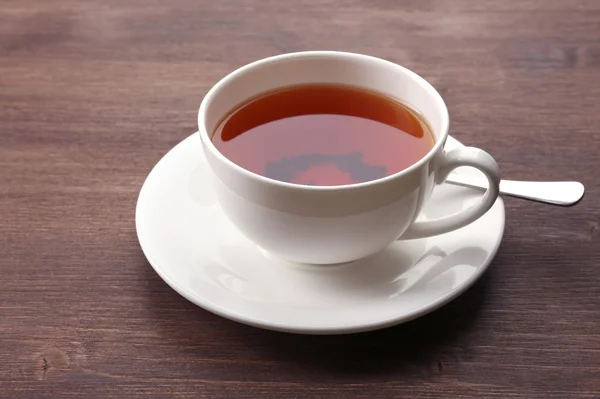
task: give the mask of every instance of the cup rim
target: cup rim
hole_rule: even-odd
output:
[[[386,183],[400,178],[419,168],[426,163],[443,147],[449,131],[449,115],[447,107],[439,92],[425,79],[411,70],[393,62],[373,56],[357,53],[338,51],[317,50],[286,53],[260,59],[235,69],[219,80],[205,95],[199,107],[198,120],[199,135],[203,146],[207,149],[222,162],[248,178],[263,183],[289,189],[317,191],[332,191],[349,190],[370,187]],[[205,124],[208,108],[214,98],[220,90],[239,75],[252,69],[268,64],[281,61],[314,56],[321,56],[359,58],[379,63],[384,63],[399,69],[410,78],[415,80],[434,100],[441,112],[442,130],[433,147],[420,159],[408,167],[393,174],[365,182],[332,186],[312,186],[280,181],[252,172],[240,166],[223,155],[215,146]]]

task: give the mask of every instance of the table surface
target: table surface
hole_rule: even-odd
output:
[[[0,398],[160,397],[257,398],[525,397],[530,398],[600,397],[600,155],[600,1],[362,0],[232,0],[206,1],[114,0],[92,1],[3,0],[0,9]],[[507,225],[502,245],[488,272],[470,290],[450,304],[414,322],[380,331],[346,336],[304,336],[265,331],[228,321],[192,305],[167,286],[147,263],[136,238],[134,211],[139,190],[150,169],[171,147],[195,131],[198,104],[209,88],[225,74],[250,61],[278,53],[312,49],[334,49],[366,53],[404,64],[430,81],[446,99],[452,119],[451,133],[460,140],[489,150],[501,165],[505,178],[582,180],[588,194],[576,207],[564,208],[506,198]]]

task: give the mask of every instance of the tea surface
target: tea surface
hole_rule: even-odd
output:
[[[362,89],[349,86],[324,84],[311,84],[287,87],[260,95],[238,106],[225,116],[218,126],[212,139],[217,149],[230,160],[249,171],[277,180],[296,184],[330,186],[354,184],[377,179],[402,171],[415,163],[430,151],[434,144],[433,136],[427,124],[417,112],[392,98]]]

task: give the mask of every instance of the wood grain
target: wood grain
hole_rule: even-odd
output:
[[[0,398],[287,398],[498,397],[555,398],[600,397],[600,156],[600,111],[600,1],[545,0],[484,1],[474,0],[322,0],[289,2],[276,0],[164,1],[2,0],[0,16]],[[408,324],[377,332],[338,337],[308,337],[268,332],[226,321],[190,304],[168,287],[150,268],[137,243],[133,218],[138,191],[152,165],[174,145],[195,130],[198,104],[212,84],[238,66],[269,55],[307,49],[334,49],[360,52],[386,58],[415,70],[439,88],[450,109],[453,136],[491,151],[498,160],[506,177],[529,179],[580,179],[587,187],[586,197],[574,208],[557,208],[508,198],[506,238],[490,270],[470,291],[439,311]]]

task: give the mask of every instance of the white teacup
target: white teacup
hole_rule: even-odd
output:
[[[315,264],[331,264],[352,261],[376,253],[398,239],[410,239],[446,233],[475,221],[491,208],[499,194],[499,169],[494,159],[481,149],[466,147],[444,152],[444,144],[448,135],[449,118],[447,109],[439,93],[421,77],[402,66],[371,56],[333,51],[311,51],[280,55],[260,60],[239,68],[222,79],[207,93],[200,106],[198,120],[201,141],[211,169],[218,200],[224,212],[237,228],[258,246],[275,256],[291,261]],[[415,164],[395,174],[368,182],[342,186],[310,186],[281,182],[250,172],[223,156],[212,143],[211,137],[223,117],[246,100],[264,92],[287,86],[307,83],[328,83],[352,85],[378,92],[400,100],[420,112],[429,123],[435,137],[435,146]],[[432,221],[414,222],[435,185],[442,183],[451,171],[459,166],[472,166],[484,173],[489,182],[489,187],[478,203],[460,213]]]

